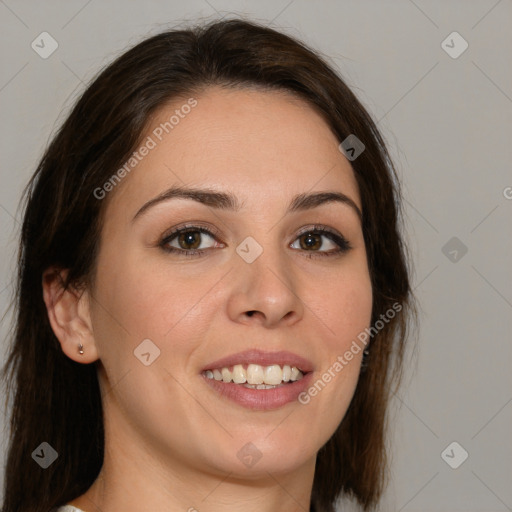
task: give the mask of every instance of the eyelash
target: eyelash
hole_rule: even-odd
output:
[[[186,225],[167,233],[158,244],[164,251],[186,257],[189,256],[200,256],[204,253],[215,248],[189,250],[185,249],[179,249],[175,247],[171,247],[167,245],[179,235],[188,232],[199,232],[207,235],[215,239],[220,235],[204,227],[196,225]],[[315,225],[312,227],[308,227],[300,231],[297,235],[297,239],[306,234],[322,235],[327,237],[339,247],[339,249],[328,251],[304,251],[310,253],[305,257],[330,257],[340,255],[347,252],[352,248],[349,242],[341,235],[322,225]]]

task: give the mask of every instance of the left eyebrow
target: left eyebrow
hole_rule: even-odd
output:
[[[354,201],[348,196],[340,192],[317,192],[315,193],[307,194],[303,193],[298,195],[293,198],[288,208],[287,213],[306,210],[315,208],[327,203],[336,202],[348,205],[356,212],[360,220],[362,220],[362,212]]]
[[[132,222],[153,206],[159,203],[173,199],[190,199],[210,207],[218,209],[228,210],[236,212],[240,211],[242,205],[236,196],[228,192],[221,192],[210,189],[206,189],[192,188],[180,186],[173,186],[159,195],[145,203],[137,212],[133,218]],[[324,204],[335,202],[347,205],[353,209],[357,214],[360,220],[362,220],[362,212],[354,201],[348,196],[340,192],[329,191],[329,192],[302,193],[293,197],[287,209],[287,213],[291,213],[316,208]]]

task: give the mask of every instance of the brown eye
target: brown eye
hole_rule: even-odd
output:
[[[216,239],[214,234],[207,229],[199,226],[190,226],[175,230],[163,238],[159,245],[168,252],[184,255],[197,255],[209,249],[216,247]],[[205,246],[204,244],[207,243],[207,238],[211,239],[213,243]],[[222,244],[217,244],[218,246],[222,247]]]
[[[310,233],[305,234],[298,238],[301,240],[301,248],[305,250],[314,249],[320,249],[322,245],[321,235]]]
[[[179,244],[181,248],[186,249],[197,249],[201,242],[201,233],[198,231],[188,231],[180,233],[177,239]]]
[[[297,237],[300,247],[294,247],[295,242],[290,247],[311,253],[311,255],[320,256],[330,256],[340,254],[348,251],[351,247],[349,243],[342,235],[322,227],[317,227],[304,231]]]

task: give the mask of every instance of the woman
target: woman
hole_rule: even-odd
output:
[[[399,190],[391,160],[375,124],[348,87],[322,59],[299,42],[271,29],[232,19],[189,30],[168,31],[143,41],[108,66],[88,87],[49,146],[27,189],[19,258],[16,325],[12,348],[4,371],[14,397],[3,512],[67,510],[100,511],[184,510],[333,511],[338,497],[351,496],[367,511],[378,503],[386,476],[385,431],[386,408],[392,384],[398,382],[412,300],[404,249],[399,230]]]

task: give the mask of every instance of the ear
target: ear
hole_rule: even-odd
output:
[[[68,289],[64,290],[64,281],[68,273],[68,269],[59,269],[52,267],[45,270],[42,277],[43,297],[47,310],[50,323],[53,330],[61,345],[62,351],[71,359],[80,363],[92,363],[98,359],[98,353],[93,333],[90,311],[90,298],[87,290],[80,291],[71,285]],[[83,354],[79,354],[80,343],[83,347]]]

